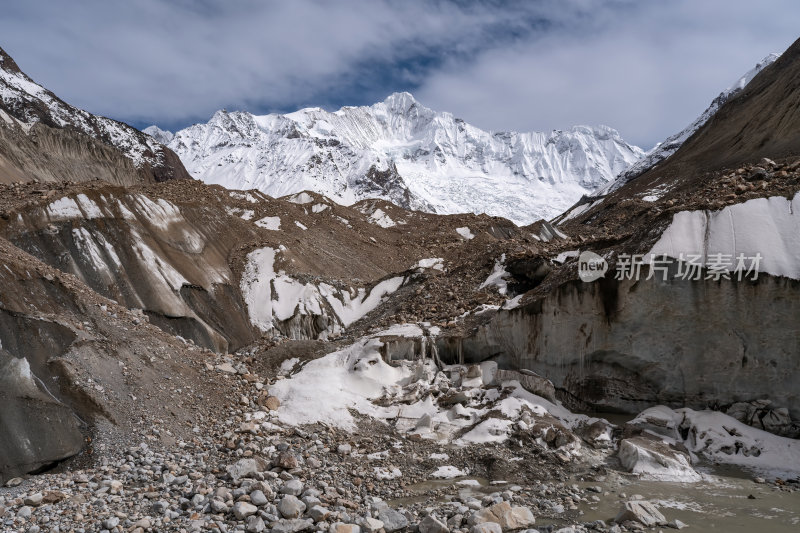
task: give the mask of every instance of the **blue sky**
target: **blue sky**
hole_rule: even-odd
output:
[[[80,0],[6,2],[0,22],[0,44],[29,75],[74,105],[142,127],[153,123],[170,130],[208,119],[217,108],[238,109],[259,113],[292,111],[305,106],[336,107],[371,104],[396,91],[411,91],[426,107],[448,111],[481,128],[495,130],[543,131],[581,124],[605,124],[618,129],[626,140],[647,148],[690,123],[717,94],[770,52],[781,51],[799,37],[800,3],[793,0],[768,0],[757,4],[716,0],[635,1],[629,0],[537,0],[522,1],[368,0],[270,2],[258,0],[198,1],[183,0],[118,2]]]

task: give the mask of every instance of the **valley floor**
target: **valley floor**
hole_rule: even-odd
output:
[[[743,442],[753,434],[763,462],[754,470],[723,469],[712,466],[726,457],[707,442],[691,466],[676,454],[660,454],[639,442],[673,411],[662,407],[619,426],[599,418],[576,414],[525,389],[515,377],[532,387],[522,374],[498,371],[494,364],[470,366],[437,364],[435,352],[420,352],[416,360],[392,360],[389,338],[419,337],[417,326],[403,325],[372,334],[333,352],[325,343],[286,341],[255,347],[230,356],[207,354],[199,373],[229,392],[215,416],[199,416],[187,437],[176,437],[161,428],[143,429],[126,443],[112,437],[118,433],[99,429],[91,450],[48,473],[10,481],[0,492],[0,524],[6,531],[274,531],[391,532],[417,529],[421,532],[523,530],[554,531],[634,531],[651,527],[691,528],[700,531],[794,531],[800,521],[800,478],[776,477],[783,460],[795,460],[797,441],[738,427]],[[639,455],[632,461],[616,451],[622,441],[637,442]],[[720,414],[730,434],[736,434],[732,419]],[[173,395],[185,394],[181,383],[174,383]],[[711,442],[716,428],[704,429]],[[780,456],[775,447],[790,449]]]

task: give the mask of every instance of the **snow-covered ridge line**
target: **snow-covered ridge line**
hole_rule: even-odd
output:
[[[702,114],[683,130],[669,137],[657,145],[640,159],[620,174],[615,181],[597,191],[594,195],[603,195],[612,192],[660,163],[676,152],[685,141],[698,130],[718,111],[720,107],[737,94],[759,73],[765,68],[775,62],[782,55],[778,53],[771,53],[765,57],[729,87],[719,94]]]
[[[569,130],[546,133],[487,132],[472,126],[446,112],[436,112],[421,105],[409,93],[397,93],[369,107],[345,107],[333,113],[314,107],[283,115],[256,116],[249,113],[218,111],[207,124],[197,124],[172,134],[153,127],[147,130],[175,151],[194,178],[235,189],[256,188],[276,198],[306,190],[315,191],[345,205],[367,198],[382,198],[404,207],[445,214],[469,212],[503,216],[521,224],[555,216],[583,195],[603,185],[643,155],[643,151],[625,142],[613,128],[577,126]]]
[[[71,128],[117,148],[138,167],[146,165],[156,167],[164,164],[163,146],[153,138],[128,125],[105,117],[94,115],[64,102],[51,92],[30,78],[18,68],[11,58],[0,48],[0,105],[29,128],[33,123],[46,122],[61,128]]]

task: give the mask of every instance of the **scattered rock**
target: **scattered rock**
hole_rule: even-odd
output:
[[[299,465],[299,462],[297,458],[292,452],[284,451],[279,454],[276,460],[276,465],[281,468],[288,470],[296,469]]]
[[[261,517],[254,515],[247,517],[245,528],[248,533],[261,533],[266,530],[266,526],[263,519]]]
[[[37,507],[42,504],[43,498],[42,493],[36,493],[31,495],[24,498],[23,501],[25,505],[33,507]]]
[[[344,443],[346,444],[340,444],[337,448],[337,453],[340,455],[349,455],[352,451],[352,447],[350,444]]]
[[[254,505],[259,507],[267,504],[268,500],[263,491],[259,490],[254,490],[250,495],[250,502]]]
[[[277,411],[281,404],[279,398],[272,396],[268,396],[264,403],[264,407],[271,411]]]

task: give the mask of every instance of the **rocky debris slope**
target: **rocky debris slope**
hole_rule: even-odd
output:
[[[4,182],[21,180],[52,181],[67,179],[83,181],[99,178],[112,182],[129,185],[190,177],[177,156],[172,151],[149,136],[123,123],[89,113],[68,104],[24,74],[10,56],[0,49],[0,181]]]
[[[80,454],[81,460],[91,461],[92,451],[101,440],[104,446],[116,446],[120,440],[146,426],[169,442],[191,431],[191,422],[215,412],[214,402],[224,395],[214,382],[203,383],[197,368],[206,356],[204,351],[184,343],[149,324],[145,315],[132,311],[98,295],[75,277],[48,266],[0,238],[0,252],[4,266],[0,274],[3,296],[0,306],[1,378],[3,383],[0,406],[0,479],[5,480],[16,475],[48,468],[69,457]]]
[[[195,125],[172,134],[153,127],[147,130],[165,141],[180,157],[194,178],[235,189],[256,189],[275,197],[311,189],[347,206],[364,198],[382,198],[404,207],[443,214],[470,212],[502,216],[521,224],[556,215],[581,196],[606,183],[643,154],[640,149],[624,142],[616,131],[606,127],[577,126],[568,131],[541,133],[485,132],[449,114],[426,109],[408,93],[397,93],[370,107],[345,107],[333,113],[315,107],[284,115],[255,116],[245,112],[218,111],[208,123]]]

